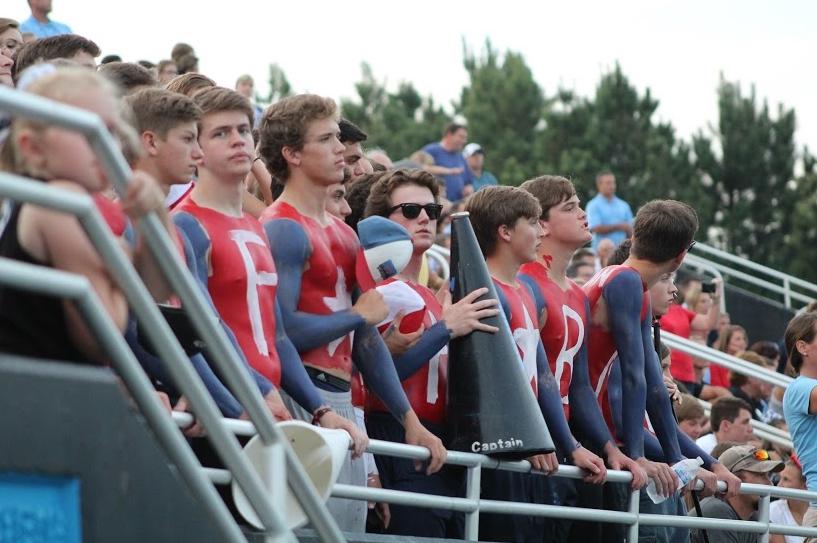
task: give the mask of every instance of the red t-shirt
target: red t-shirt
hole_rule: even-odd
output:
[[[675,334],[686,339],[690,339],[691,329],[691,323],[697,314],[677,304],[671,304],[667,313],[660,320],[661,330]],[[685,382],[695,382],[693,360],[691,355],[676,349],[671,352],[671,374],[674,379]]]

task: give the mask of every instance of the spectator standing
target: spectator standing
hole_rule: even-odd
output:
[[[464,147],[463,155],[467,162],[472,174],[474,191],[477,191],[487,186],[493,186],[498,185],[498,180],[492,173],[483,169],[485,156],[482,146],[477,143],[469,143]]]
[[[587,205],[589,228],[593,234],[592,247],[595,251],[602,239],[610,239],[616,246],[632,235],[633,214],[629,204],[616,196],[616,183],[615,176],[610,171],[603,171],[596,176],[596,184],[598,193]]]
[[[28,0],[31,16],[20,24],[20,29],[22,33],[31,33],[37,38],[43,38],[65,34],[71,34],[72,30],[68,25],[49,19],[48,15],[52,10],[52,0]]]
[[[472,173],[462,153],[466,143],[468,135],[467,128],[463,125],[456,123],[450,123],[445,127],[441,142],[427,144],[422,150],[430,154],[434,160],[434,165],[426,167],[427,171],[444,179],[446,188],[446,198],[452,202],[457,202],[472,193],[474,189]]]
[[[235,90],[249,101],[253,110],[253,128],[257,128],[263,114],[263,108],[256,103],[254,95],[254,80],[250,75],[244,74],[239,77],[236,82]]]

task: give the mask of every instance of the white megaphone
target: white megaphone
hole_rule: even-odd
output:
[[[328,499],[350,447],[351,439],[348,433],[342,430],[320,428],[302,421],[291,420],[278,423],[278,426],[283,432],[323,501]],[[265,446],[257,434],[244,446],[244,453],[257,472],[270,494],[276,489],[285,489],[282,514],[290,529],[298,528],[306,523],[308,519],[287,483],[284,469],[285,461],[282,454],[277,458],[270,454],[270,447]],[[232,481],[232,493],[237,509],[248,522],[259,529],[265,529],[251,504],[237,483]],[[273,471],[276,464],[281,468],[278,472]]]

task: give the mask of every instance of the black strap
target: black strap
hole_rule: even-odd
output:
[[[305,366],[306,371],[315,385],[324,390],[331,392],[348,392],[351,388],[351,384],[350,382],[318,369],[310,366]]]
[[[701,507],[697,491],[693,490],[691,492],[693,503],[696,513],[699,518],[703,518],[702,508]],[[708,535],[706,529],[700,528],[700,532],[705,543],[709,543]]]
[[[654,349],[658,354],[660,360],[660,352],[661,354],[660,346],[661,342],[660,337],[661,328],[658,320],[653,320],[653,329]]]

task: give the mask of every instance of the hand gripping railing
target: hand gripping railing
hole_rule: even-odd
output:
[[[463,512],[466,516],[465,540],[478,541],[480,513],[512,514],[628,525],[627,542],[632,543],[638,541],[638,526],[668,526],[695,529],[726,530],[761,534],[761,541],[767,542],[769,533],[817,537],[817,529],[769,523],[770,497],[787,498],[808,501],[817,501],[817,493],[768,485],[742,484],[740,493],[761,496],[758,512],[758,521],[741,521],[639,513],[639,491],[631,491],[627,512],[574,507],[480,499],[480,476],[482,468],[519,472],[533,471],[528,461],[511,462],[499,461],[483,455],[449,450],[446,464],[463,466],[467,468],[465,497],[461,498],[339,484],[334,485],[332,497],[390,503],[418,507],[426,507]],[[428,460],[430,452],[422,447],[371,439],[368,452],[414,460]],[[225,423],[236,435],[251,436],[256,432],[250,422],[226,419]],[[214,484],[229,484],[232,476],[225,470],[204,468],[204,472]],[[608,470],[605,483],[629,483],[632,478],[631,472]],[[561,465],[557,473],[552,476],[580,479],[586,474],[575,466]],[[173,418],[181,428],[194,422],[189,413],[173,412]],[[722,493],[726,488],[722,481],[717,486]],[[699,481],[696,488],[700,490],[703,484]]]
[[[109,269],[125,293],[130,305],[174,380],[203,424],[214,447],[241,486],[262,522],[272,536],[292,538],[279,512],[273,507],[259,478],[241,452],[235,439],[226,432],[216,405],[191,367],[187,357],[133,268],[114,241],[110,232],[98,214],[83,207],[72,194],[55,197],[54,189],[8,174],[1,174],[0,196],[47,206],[77,215]],[[228,339],[180,259],[176,249],[157,216],[151,212],[139,222],[139,228],[162,272],[184,305],[197,331],[213,354],[212,359],[254,423],[265,445],[282,447],[287,458],[288,483],[322,540],[336,543],[345,539],[315,491],[304,470],[282,433],[276,426],[253,381],[241,365]],[[118,193],[124,195],[132,173],[112,137],[98,117],[85,111],[0,86],[0,110],[48,124],[61,126],[82,133],[95,149]]]

